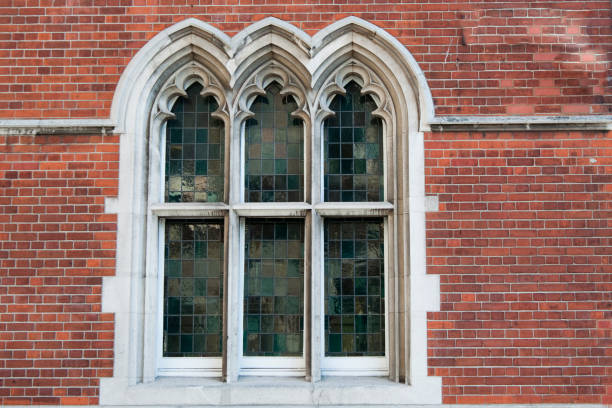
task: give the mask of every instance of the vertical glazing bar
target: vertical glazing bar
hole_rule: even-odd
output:
[[[229,246],[229,214],[226,214],[224,218],[224,234],[223,238],[224,246],[224,258],[225,262],[223,262],[223,287],[227,289],[223,292],[223,304],[222,308],[223,312],[222,321],[223,321],[222,342],[223,355],[222,364],[222,380],[227,382],[228,364],[228,321],[229,321],[228,314],[228,294],[229,290],[228,283],[228,261],[227,263],[229,252],[228,248]]]
[[[312,314],[310,309],[312,305],[311,298],[311,288],[312,276],[311,261],[312,257],[311,244],[311,233],[312,235],[311,222],[312,217],[310,213],[308,213],[305,218],[304,245],[304,330],[303,334],[306,380],[311,382],[311,347],[310,334],[312,325],[311,324],[311,318]]]

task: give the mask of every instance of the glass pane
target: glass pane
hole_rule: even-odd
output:
[[[171,111],[177,116],[167,122],[166,141],[165,182],[165,202],[218,202],[223,201],[224,185],[224,125],[222,121],[212,117],[211,113],[217,110],[218,104],[212,96],[206,97],[201,96],[202,87],[198,82],[187,88],[187,98],[179,98]]]
[[[291,117],[291,113],[297,109],[297,105],[293,97],[280,95],[281,87],[276,83],[272,83],[266,90],[266,96],[257,96],[250,109],[256,116],[246,121],[245,132],[246,166],[245,187],[245,202],[300,202],[304,200],[303,175],[304,162],[303,155],[303,120]]]
[[[223,266],[224,250],[222,221],[208,221],[204,222],[177,220],[166,220],[165,235],[163,345],[163,357],[220,357],[222,353],[222,332]]]
[[[254,219],[246,221],[246,235],[244,290],[244,310],[243,355],[248,356],[301,356],[303,348],[304,260],[304,220],[268,219],[264,220]]]
[[[324,247],[325,257],[325,356],[385,356],[385,314],[384,291],[384,228],[383,219],[365,218],[367,219],[325,219],[325,239]]]
[[[332,100],[330,107],[336,116],[326,120],[324,135],[325,141],[324,148],[325,156],[324,173],[324,200],[330,202],[384,201],[383,182],[383,139],[382,124],[380,119],[373,117],[372,112],[377,108],[374,100],[368,95],[361,95],[361,88],[352,80],[346,87],[346,96],[338,95]]]

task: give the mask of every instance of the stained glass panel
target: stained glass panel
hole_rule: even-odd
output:
[[[361,88],[352,80],[346,87],[346,96],[338,95],[334,97],[330,106],[335,116],[326,120],[324,135],[324,153],[325,157],[324,172],[324,200],[330,202],[349,202],[384,201],[383,180],[383,139],[382,122],[371,114],[377,107],[371,96],[361,94]]]
[[[304,299],[304,220],[268,219],[251,219],[246,222],[245,274],[244,279],[244,312],[243,355],[248,356],[301,356],[303,351]]]
[[[222,353],[222,316],[224,247],[223,242],[223,221],[197,221],[167,220],[165,228],[165,253],[163,337],[163,357],[220,357]]]
[[[246,121],[245,134],[246,163],[245,170],[245,202],[300,202],[304,200],[303,173],[304,166],[303,141],[303,127],[302,120],[292,117],[291,113],[297,109],[297,105],[293,97],[280,95],[280,86],[274,82],[266,88],[266,96],[257,96],[250,109],[256,116]]]
[[[166,133],[165,188],[165,202],[216,202],[223,201],[224,187],[224,125],[222,121],[213,117],[211,113],[218,109],[218,104],[212,96],[206,97],[201,96],[202,87],[198,82],[187,88],[187,97],[179,99],[174,105],[172,111],[176,117],[168,121]]]
[[[325,296],[324,300],[325,314],[325,356],[385,356],[385,312],[384,289],[384,226],[382,218],[365,218],[363,219],[326,219],[324,228]]]

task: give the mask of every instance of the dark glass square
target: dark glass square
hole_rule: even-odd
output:
[[[340,353],[342,350],[342,346],[341,335],[339,334],[331,334],[328,336],[329,352],[330,353]]]

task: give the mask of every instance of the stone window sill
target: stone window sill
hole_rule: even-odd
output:
[[[223,383],[219,379],[183,377],[159,377],[154,382],[130,386],[122,392],[114,393],[113,397],[118,401],[103,401],[104,404],[156,405],[241,406],[251,406],[255,405],[272,406],[302,405],[311,406],[357,405],[361,406],[374,405],[398,405],[418,403],[423,400],[423,392],[430,388],[432,392],[439,388],[439,381],[423,381],[418,388],[414,386],[395,383],[383,377],[324,377],[320,382],[310,383],[301,378],[281,377],[241,377],[236,383]]]

